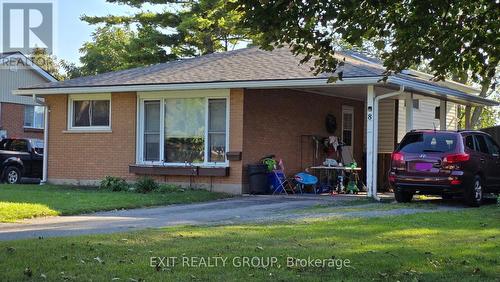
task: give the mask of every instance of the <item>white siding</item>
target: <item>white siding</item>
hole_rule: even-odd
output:
[[[404,100],[399,100],[398,103],[398,113],[397,117],[398,121],[398,131],[397,142],[399,143],[402,139],[406,133],[406,109],[404,104],[405,104]]]
[[[458,128],[457,105],[453,103],[449,102],[447,104],[447,129],[450,130],[457,130]]]
[[[378,141],[378,147],[379,153],[391,153],[394,149],[394,141],[395,119],[394,121],[395,113],[395,100],[391,99],[384,99],[379,102],[379,107],[378,132],[379,136]]]
[[[439,100],[426,98],[422,97],[414,97],[420,100],[420,108],[413,111],[413,125],[414,129],[431,129],[435,128],[440,129],[440,124],[439,119],[435,119],[435,109],[440,106]],[[406,133],[406,110],[404,100],[399,100],[398,125],[398,137],[397,139],[399,143]],[[448,102],[447,105],[447,130],[457,130],[457,109],[456,104]]]
[[[12,95],[12,91],[19,88],[38,84],[47,82],[47,80],[31,69],[25,68],[19,68],[15,71],[5,67],[0,67],[0,102],[16,103],[23,104],[36,104],[31,97],[16,96]]]

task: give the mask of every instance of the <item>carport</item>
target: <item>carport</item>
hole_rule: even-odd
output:
[[[405,100],[406,104],[410,105],[414,99],[414,95],[419,95],[439,101],[439,116],[440,120],[439,127],[433,129],[447,130],[446,115],[447,103],[452,102],[456,104],[465,106],[466,121],[470,121],[471,107],[499,106],[498,102],[477,96],[479,90],[465,85],[453,82],[427,82],[420,79],[414,79],[408,76],[397,75],[391,76],[387,79],[387,85],[396,91],[382,94],[375,91],[374,85],[367,85],[366,106],[366,147],[367,157],[366,168],[366,179],[367,193],[369,197],[377,198],[377,183],[378,169],[377,165],[379,132],[378,133],[379,113],[379,102],[384,99],[396,99]],[[413,107],[407,105],[405,114],[406,118],[406,132],[415,129],[413,122],[414,120]],[[432,77],[418,72],[414,72],[421,76]],[[465,129],[470,129],[470,124],[466,123]],[[428,129],[432,129],[430,125]]]

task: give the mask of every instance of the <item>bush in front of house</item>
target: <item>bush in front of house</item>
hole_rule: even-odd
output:
[[[129,191],[129,186],[125,179],[118,177],[111,176],[107,176],[102,180],[101,180],[99,188],[104,190],[108,190],[116,192],[123,191]]]
[[[159,189],[159,185],[158,184],[153,178],[146,176],[139,178],[135,185],[135,191],[139,193],[147,193],[158,190]]]

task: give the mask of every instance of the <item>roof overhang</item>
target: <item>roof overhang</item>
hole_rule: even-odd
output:
[[[274,80],[240,81],[199,82],[191,83],[150,84],[132,85],[113,85],[81,87],[37,88],[13,90],[13,94],[27,96],[46,95],[69,94],[84,94],[110,92],[127,92],[150,91],[185,90],[217,89],[232,88],[280,88],[303,87],[347,86],[358,85],[369,85],[388,86],[392,85],[401,86],[405,86],[405,91],[417,93],[427,96],[460,104],[476,106],[498,106],[499,102],[491,100],[445,87],[434,86],[426,83],[392,76],[388,78],[386,82],[381,81],[382,76],[376,77],[358,77],[344,78],[333,83],[329,83],[327,78],[292,79]]]

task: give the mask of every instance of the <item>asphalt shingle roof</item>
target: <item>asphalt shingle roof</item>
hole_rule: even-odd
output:
[[[211,54],[203,56],[164,63],[145,67],[107,73],[92,76],[77,78],[60,82],[35,85],[24,89],[105,86],[126,85],[164,84],[179,83],[208,82],[249,81],[326,78],[332,74],[321,74],[315,77],[311,70],[312,62],[300,64],[300,58],[295,56],[286,48],[276,49],[272,51],[267,51],[254,47],[227,52]],[[370,77],[382,75],[384,68],[380,65],[351,58],[347,60],[343,70],[343,77]]]

